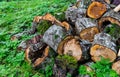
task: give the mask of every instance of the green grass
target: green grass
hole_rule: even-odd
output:
[[[29,76],[36,77],[44,77],[44,74],[39,71],[33,70],[30,64],[27,63],[24,59],[24,51],[19,51],[18,52],[17,47],[19,44],[23,39],[27,39],[33,36],[28,37],[24,36],[23,36],[21,40],[19,40],[11,41],[10,38],[14,33],[23,32],[21,31],[26,30],[30,28],[32,24],[32,21],[34,17],[40,15],[44,15],[46,13],[50,13],[55,16],[58,17],[59,20],[65,20],[62,18],[60,18],[60,16],[56,14],[59,13],[64,13],[64,12],[67,8],[70,3],[76,1],[74,0],[40,0],[15,0],[17,1],[4,2],[6,1],[0,2],[0,69],[1,69],[0,73],[0,77],[31,77]],[[44,29],[43,27],[42,29]]]

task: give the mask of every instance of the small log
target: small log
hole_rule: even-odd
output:
[[[115,12],[113,10],[110,10],[104,14],[103,17],[98,21],[98,26],[99,26],[100,31],[103,31],[106,26],[106,24],[112,23],[117,25],[120,26],[120,14],[118,12]],[[105,24],[105,23],[107,23]]]
[[[100,34],[96,34],[94,38],[93,45],[90,50],[90,53],[92,60],[96,62],[97,61],[101,60],[101,57],[106,58],[107,58],[111,61],[109,62],[112,62],[116,59],[117,55],[116,45],[112,40],[110,35],[105,33],[98,33]]]
[[[77,33],[80,37],[82,39],[87,40],[91,42],[92,42],[95,34],[99,33],[99,31],[97,27],[97,22],[95,20],[88,18],[78,18],[76,21],[75,26]]]
[[[95,1],[93,2],[89,5],[89,6],[87,10],[87,15],[92,18],[98,19],[99,18],[105,13],[107,9],[106,5],[100,2]]]

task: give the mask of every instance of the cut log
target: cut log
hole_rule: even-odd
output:
[[[75,36],[68,36],[63,40],[61,41],[58,47],[58,50],[57,50],[59,54],[65,54],[70,55],[77,59],[79,61],[84,61],[89,59],[90,58],[88,50],[89,50],[90,44],[89,42],[85,41],[82,40],[82,42],[79,37]]]
[[[120,76],[120,59],[118,58],[112,65],[112,69],[116,71],[118,75],[119,74]]]
[[[87,15],[92,18],[98,19],[99,18],[105,13],[107,9],[106,5],[100,2],[95,1],[93,2],[89,5],[89,6],[87,10]]]
[[[66,36],[70,34],[71,33],[67,33],[67,30],[64,28],[60,26],[55,25],[51,26],[44,34],[43,37],[43,41],[47,44],[55,51],[57,51],[57,48],[59,44]]]
[[[88,52],[87,51],[89,48],[90,47],[86,48],[86,46],[84,46],[83,50],[86,50],[84,51],[82,51],[82,49],[79,40],[80,42],[80,38],[75,36],[71,36],[70,37],[71,33],[67,33],[67,31],[62,27],[55,25],[54,25],[50,27],[44,34],[43,38],[44,42],[50,46],[54,51],[57,51],[55,52],[59,54],[63,55],[61,54],[66,54],[74,56],[77,60],[88,59],[89,57],[88,56]],[[85,53],[83,55],[83,52],[87,52]],[[85,47],[86,49],[84,49]]]
[[[98,24],[100,31],[103,31],[106,26],[106,24],[104,23],[110,24],[108,23],[118,24],[116,25],[120,26],[120,14],[117,12],[113,12],[115,11],[111,10],[107,12],[103,15],[103,16],[98,22]]]
[[[53,24],[55,24],[59,26],[65,27],[67,31],[69,28],[70,28],[68,23],[66,22],[61,22],[55,18],[55,17],[48,13],[43,16],[37,16],[34,18],[33,23],[31,29],[31,30],[21,32],[21,33],[16,34],[11,37],[11,40],[20,39],[22,35],[23,37],[24,34],[28,35],[35,34],[37,30],[38,24],[42,23],[40,22],[44,20],[47,21],[49,21]],[[51,26],[51,25],[50,24],[50,26]]]
[[[34,44],[31,45],[26,49],[25,54],[26,60],[34,66],[32,67],[36,67],[40,65],[45,59],[48,55],[49,50],[49,46],[48,46],[44,43],[41,41],[41,42]]]
[[[116,59],[117,55],[116,45],[115,44],[112,40],[110,35],[105,33],[98,33],[100,34],[96,34],[94,38],[93,45],[90,50],[90,53],[92,60],[96,62],[97,61],[101,60],[101,57],[106,58],[107,58],[111,61],[109,62],[112,62]]]
[[[88,8],[88,4],[89,6],[92,1],[93,0],[91,0],[78,0],[75,5],[77,6],[75,7],[87,9]]]
[[[81,18],[85,16],[86,14],[86,9],[82,8],[78,8],[75,6],[71,6],[73,7],[70,7],[66,10],[65,15],[65,16],[68,22],[69,21],[73,23],[71,24],[75,24],[75,20],[76,22],[77,18]]]
[[[87,40],[91,42],[92,42],[95,34],[99,33],[99,31],[97,27],[97,22],[95,20],[88,18],[78,18],[76,21],[75,26],[77,33],[80,37],[82,39]]]

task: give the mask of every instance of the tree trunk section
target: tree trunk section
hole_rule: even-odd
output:
[[[95,34],[99,33],[99,30],[98,30],[96,21],[89,18],[78,18],[75,24],[75,26],[77,33],[80,37],[82,39],[87,40],[91,42],[93,41],[94,37]]]
[[[95,35],[92,47],[91,46],[90,52],[92,60],[96,62],[97,61],[101,60],[101,57],[106,58],[107,58],[112,62],[116,59],[117,55],[116,45],[112,40],[110,35],[105,33],[98,33],[100,34]]]

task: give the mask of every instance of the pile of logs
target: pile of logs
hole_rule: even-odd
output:
[[[92,62],[100,61],[102,57],[110,60],[110,62],[113,62],[112,69],[115,70],[120,76],[120,58],[119,60],[120,54],[120,49],[118,49],[118,46],[120,46],[120,36],[116,38],[113,37],[109,34],[105,32],[106,26],[107,28],[111,24],[116,24],[119,28],[120,31],[120,0],[112,0],[114,1],[108,0],[77,0],[76,4],[68,8],[65,13],[66,19],[67,20],[62,22],[58,20],[55,17],[48,13],[43,16],[36,16],[33,21],[33,24],[31,30],[25,31],[21,33],[13,35],[10,40],[20,39],[20,38],[23,34],[32,35],[30,34],[38,34],[37,35],[30,39],[21,42],[18,48],[20,50],[24,50],[26,56],[25,56],[27,61],[32,64],[34,68],[41,66],[46,60],[49,61],[50,57],[48,56],[52,55],[49,53],[52,52],[48,49],[52,48],[55,52],[53,52],[57,55],[68,55],[73,57],[78,63],[79,66],[83,61],[84,63],[90,60],[94,61]],[[68,72],[67,69],[66,69],[68,65],[66,63],[66,65],[60,59],[56,58],[55,60],[55,64],[53,68],[54,72],[54,76],[59,77],[65,77],[66,73]],[[37,26],[43,21],[48,21],[54,25],[50,25],[49,29],[46,30],[43,36],[37,33]],[[65,65],[60,66],[61,64],[56,64],[60,62],[61,62]],[[63,66],[65,66],[66,68],[62,69]],[[120,35],[120,33],[116,34]],[[72,72],[72,74],[76,74],[74,73]],[[119,6],[118,4],[119,1]]]

